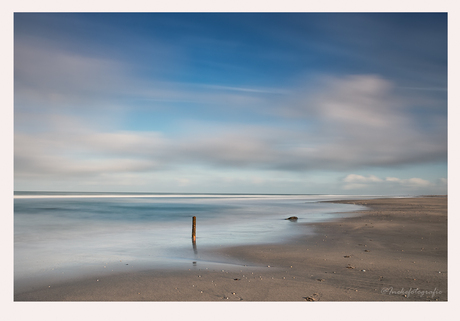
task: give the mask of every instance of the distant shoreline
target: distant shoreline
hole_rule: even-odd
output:
[[[332,201],[327,202],[362,205],[369,207],[359,212],[354,216],[323,223],[305,224],[315,228],[317,234],[294,239],[286,243],[261,245],[244,245],[215,250],[216,255],[225,257],[239,263],[226,271],[199,262],[185,270],[153,270],[120,274],[98,279],[89,278],[14,294],[14,301],[251,301],[408,301],[447,300],[447,196],[423,196],[411,198],[389,198],[358,200]]]

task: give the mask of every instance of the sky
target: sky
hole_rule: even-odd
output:
[[[233,193],[402,195],[447,194],[447,13],[99,13],[14,13],[14,190],[20,191],[166,192],[173,193]]]

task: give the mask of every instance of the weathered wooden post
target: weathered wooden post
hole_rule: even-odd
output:
[[[196,240],[196,216],[193,216],[192,221],[192,239],[194,243]]]

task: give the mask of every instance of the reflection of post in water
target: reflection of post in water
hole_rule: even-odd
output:
[[[192,221],[192,242],[194,253],[197,254],[196,239],[196,216],[193,216]]]
[[[197,254],[197,252],[196,241],[194,240],[192,240],[192,244],[194,253]]]

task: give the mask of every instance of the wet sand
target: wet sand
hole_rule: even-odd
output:
[[[14,294],[14,301],[304,301],[447,301],[447,196],[432,196],[416,198],[395,198],[355,201],[342,201],[338,203],[350,203],[367,206],[353,216],[331,222],[311,224],[315,229],[316,235],[294,239],[287,243],[277,244],[240,246],[216,250],[206,253],[207,257],[219,257],[236,263],[220,268],[202,261],[191,262],[189,269],[175,270],[155,270],[127,273],[82,279],[77,281],[41,287]]]

